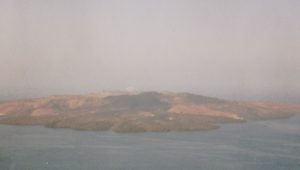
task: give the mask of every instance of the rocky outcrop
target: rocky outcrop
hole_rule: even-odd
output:
[[[18,125],[42,125],[55,128],[69,128],[81,130],[112,130],[118,132],[144,132],[151,131],[156,132],[206,130],[218,128],[222,123],[235,122],[241,122],[283,118],[289,117],[296,113],[300,112],[300,105],[294,104],[263,102],[254,102],[230,101],[193,94],[185,93],[133,92],[104,92],[106,93],[70,96],[52,96],[38,99],[11,101],[0,103],[0,114],[1,118],[0,123]]]

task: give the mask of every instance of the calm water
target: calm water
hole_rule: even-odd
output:
[[[65,129],[50,129],[38,126],[34,127],[20,127],[0,125],[0,170],[114,170],[241,170],[300,170],[300,114],[290,119],[237,124],[232,124],[224,125],[221,129],[207,132],[161,133],[127,134],[118,134],[110,132],[95,132],[77,131]]]

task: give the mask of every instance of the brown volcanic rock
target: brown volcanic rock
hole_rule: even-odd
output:
[[[105,92],[105,93],[71,96],[55,96],[29,100],[23,100],[4,102],[0,103],[0,114],[1,118],[0,123],[19,125],[44,125],[48,127],[67,128],[86,130],[113,130],[117,132],[173,131],[181,131],[204,130],[219,128],[217,124],[228,122],[242,122],[246,121],[272,119],[289,117],[300,111],[300,105],[294,104],[290,104],[263,102],[243,102],[229,101],[208,97],[186,93],[173,93],[143,92],[139,93],[117,92]]]

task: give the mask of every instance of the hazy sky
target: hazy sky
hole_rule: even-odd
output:
[[[300,0],[294,0],[118,0],[0,0],[0,99],[31,97],[58,94],[74,94],[105,90],[123,90],[130,86],[140,90],[154,90],[187,91],[212,96],[237,99],[292,100],[300,102]]]

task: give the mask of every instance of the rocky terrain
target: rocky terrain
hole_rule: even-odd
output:
[[[58,128],[69,128],[81,130],[112,130],[116,132],[154,132],[177,131],[190,131],[215,129],[224,123],[231,123],[272,119],[286,118],[300,112],[300,104],[294,104],[263,102],[230,101],[198,95],[187,93],[159,92],[103,92],[94,94],[65,96],[53,96],[35,99],[0,102],[0,123],[14,125],[43,125],[47,127]]]

